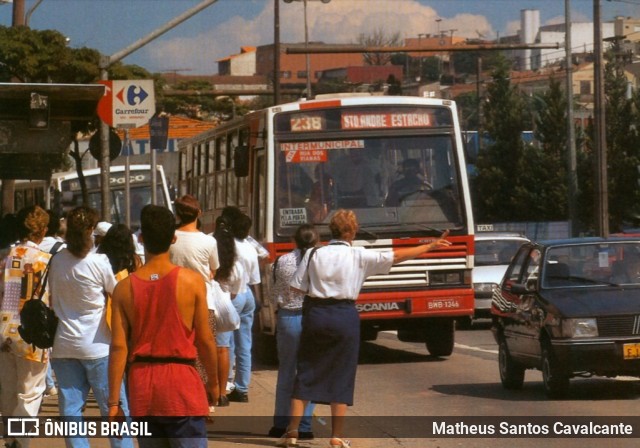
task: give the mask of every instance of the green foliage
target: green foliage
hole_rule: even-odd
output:
[[[526,153],[535,149],[525,146],[521,136],[525,128],[525,119],[523,115],[524,101],[515,88],[511,86],[509,77],[510,71],[506,59],[493,71],[491,84],[487,87],[487,100],[484,106],[483,116],[485,120],[484,127],[493,143],[480,152],[477,162],[477,170],[478,174],[473,183],[475,196],[476,216],[480,222],[503,221],[537,220],[531,201],[542,195],[532,188],[530,177],[534,176],[529,164],[539,156],[536,152]]]
[[[71,52],[68,48],[65,36],[54,30],[33,30],[24,26],[12,27],[0,26],[0,82],[12,82],[16,79],[22,82],[42,83],[47,82],[63,82],[62,75],[64,71],[63,68],[67,66],[71,60]]]
[[[471,92],[462,94],[456,97],[455,101],[458,108],[461,120],[461,125],[464,130],[478,130],[479,126],[478,115],[478,98],[476,92]]]
[[[637,129],[640,125],[640,118],[638,114],[638,108],[633,106],[639,101],[637,92],[634,99],[627,98],[627,80],[624,74],[624,59],[618,57],[620,50],[619,45],[614,45],[608,55],[609,60],[605,67],[606,117],[606,130],[607,148],[610,227],[611,231],[619,231],[640,213],[640,195],[638,189],[638,167],[640,163],[640,140]]]
[[[567,142],[567,100],[561,88],[560,81],[552,78],[549,84],[549,89],[544,93],[535,97],[534,102],[536,112],[534,134],[540,145],[540,157],[538,161],[531,161],[537,163],[534,167],[540,169],[540,177],[534,180],[538,194],[540,213],[548,220],[564,220],[568,215],[568,178],[567,163],[568,159]],[[529,163],[527,166],[532,167]]]

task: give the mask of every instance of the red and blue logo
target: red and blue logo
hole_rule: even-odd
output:
[[[137,85],[131,85],[127,87],[120,90],[116,95],[116,96],[122,103],[130,106],[134,106],[142,104],[149,95],[141,86]]]

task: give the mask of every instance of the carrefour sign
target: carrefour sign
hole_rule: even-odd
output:
[[[155,102],[154,85],[153,80],[120,80],[116,81],[99,81],[106,86],[105,93],[98,105],[98,114],[103,121],[113,127],[138,127],[147,124],[149,120],[155,113]]]

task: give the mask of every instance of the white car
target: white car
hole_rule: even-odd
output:
[[[472,273],[475,301],[475,307],[474,318],[491,318],[491,304],[493,289],[498,288],[512,258],[523,244],[530,240],[518,233],[504,232],[487,232],[475,234],[475,252],[474,267]]]

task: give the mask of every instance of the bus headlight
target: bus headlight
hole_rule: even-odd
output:
[[[598,332],[597,323],[595,318],[573,318],[571,319],[562,319],[562,336],[571,338],[592,337],[598,337]]]

